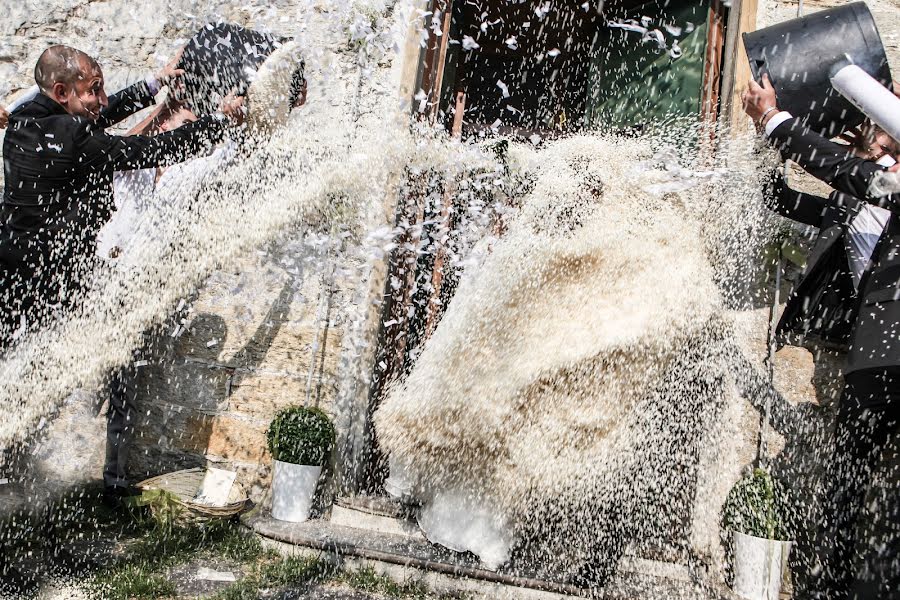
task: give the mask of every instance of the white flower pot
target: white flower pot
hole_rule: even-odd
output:
[[[733,531],[734,551],[734,576],[733,591],[738,595],[749,600],[778,600],[792,542],[771,540],[748,535]]]
[[[272,515],[275,519],[291,522],[302,522],[308,519],[310,513],[317,484],[322,470],[321,466],[298,465],[275,460],[272,487]]]

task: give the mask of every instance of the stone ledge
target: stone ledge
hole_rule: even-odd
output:
[[[620,569],[603,589],[586,589],[562,582],[546,581],[524,572],[491,571],[481,567],[476,556],[466,553],[456,553],[436,545],[402,536],[371,532],[354,528],[334,525],[324,520],[313,520],[302,523],[290,523],[276,520],[260,509],[241,517],[242,522],[261,537],[266,545],[284,554],[312,554],[340,562],[355,561],[399,580],[419,580],[438,591],[465,592],[479,598],[529,600],[545,600],[571,598],[600,598],[611,600],[691,599],[730,600],[737,598],[728,590],[710,589],[692,581],[685,581],[678,566],[668,569],[652,569],[647,572],[640,568],[646,561],[631,561],[627,568]],[[677,577],[660,576],[675,571],[679,572]]]

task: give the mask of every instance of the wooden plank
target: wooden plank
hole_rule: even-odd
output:
[[[451,129],[451,135],[455,138],[459,139],[461,136],[464,120],[464,115],[466,103],[466,95],[465,91],[459,90],[456,93],[455,111]]]
[[[709,24],[707,38],[707,47],[704,62],[704,74],[701,103],[701,118],[704,123],[715,124],[718,114],[721,82],[722,84],[721,74],[725,29],[725,21],[724,8],[720,0],[713,0],[710,6],[708,20]]]
[[[446,66],[447,56],[450,34],[450,28],[452,17],[452,0],[443,0],[440,5],[440,9],[442,12],[441,36],[439,36],[439,50],[437,60],[437,68],[434,82],[429,95],[431,104],[429,113],[431,122],[435,121],[440,111],[441,92],[443,87],[443,82]]]
[[[758,0],[741,0],[739,8],[737,35],[735,41],[735,48],[732,49],[734,58],[733,79],[733,89],[730,101],[730,112],[729,116],[732,135],[738,135],[750,131],[754,126],[742,110],[741,95],[747,89],[748,83],[752,76],[748,57],[744,48],[741,36],[744,33],[754,31],[756,27],[758,6]]]
[[[447,52],[453,0],[432,0],[429,10],[434,14],[440,13],[442,18],[441,25],[441,35],[437,35],[429,25],[425,26],[429,33],[423,60],[423,69],[420,88],[426,93],[428,107],[424,112],[419,114],[419,118],[426,118],[433,121],[439,110],[439,105]]]

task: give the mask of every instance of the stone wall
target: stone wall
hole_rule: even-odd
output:
[[[180,466],[211,465],[237,471],[257,501],[264,495],[271,460],[266,449],[265,431],[275,411],[290,405],[314,403],[333,415],[337,384],[336,375],[347,311],[344,292],[326,279],[330,270],[321,262],[314,269],[256,257],[245,258],[229,270],[213,273],[194,300],[149,340],[149,364],[139,369],[139,397],[137,434],[131,458],[131,474],[151,475]]]
[[[205,22],[221,18],[243,25],[291,33],[297,24],[291,17],[298,15],[298,6],[306,3],[295,0],[280,1],[274,9],[270,3],[257,0],[239,3],[210,0],[144,0],[140,2],[125,0],[25,0],[8,4],[0,18],[0,99],[9,100],[16,91],[30,87],[33,83],[32,69],[42,50],[53,43],[62,43],[75,46],[98,58],[107,80],[107,88],[111,91],[137,80],[156,69]]]

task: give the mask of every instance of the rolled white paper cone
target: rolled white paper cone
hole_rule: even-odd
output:
[[[831,79],[833,87],[894,139],[900,140],[900,99],[876,80],[856,65],[849,65],[839,70]]]

